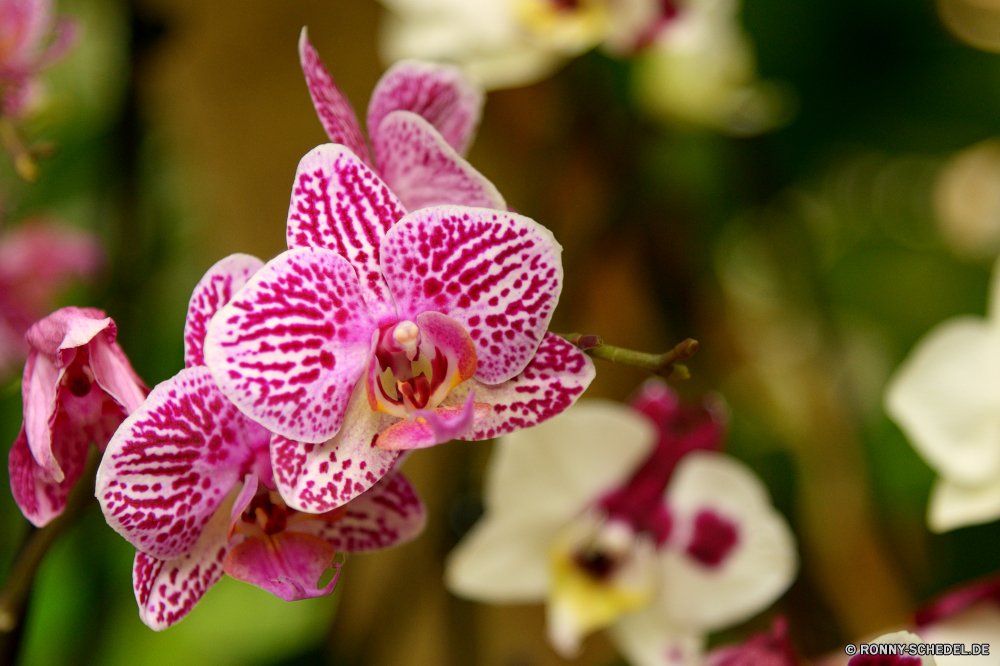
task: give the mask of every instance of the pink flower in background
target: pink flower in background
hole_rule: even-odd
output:
[[[716,450],[724,428],[716,410],[682,407],[664,383],[647,382],[631,407],[603,401],[586,401],[542,425],[501,437],[487,472],[484,517],[452,554],[446,570],[446,586],[463,597],[494,603],[546,602],[549,641],[566,658],[576,654],[585,635],[605,627],[627,660],[636,666],[700,665],[706,633],[743,621],[772,603],[792,582],[797,566],[794,540],[784,519],[772,508],[765,488],[750,469]]]
[[[365,174],[371,168],[409,211],[436,204],[456,204],[505,210],[507,205],[495,186],[461,157],[470,146],[479,123],[484,97],[482,91],[468,82],[456,67],[413,61],[398,62],[382,76],[372,93],[367,114],[367,125],[372,145],[371,154],[352,107],[326,69],[303,28],[299,44],[300,59],[313,103],[330,140],[350,150],[340,159],[348,167],[355,157],[362,162]],[[328,174],[305,173],[300,165],[295,188],[321,192]],[[351,167],[335,172],[346,188],[348,180],[361,176]]]
[[[71,279],[89,278],[95,275],[104,262],[104,252],[93,234],[76,229],[38,221],[22,225],[0,236],[0,378],[23,360],[28,350],[24,335],[32,323],[48,312],[58,291]]]
[[[78,27],[74,21],[64,18],[55,20],[53,3],[49,0],[1,0],[0,5],[0,85],[2,89],[2,111],[5,116],[17,118],[29,112],[37,98],[39,85],[36,79],[38,73],[58,60],[72,47],[77,35]]]
[[[223,573],[255,585],[289,601],[331,593],[337,578],[321,589],[316,583],[332,565],[337,550],[354,552],[388,547],[415,537],[424,525],[424,507],[404,477],[387,468],[380,470],[382,481],[348,506],[315,516],[288,508],[276,493],[269,455],[270,432],[239,412],[219,389],[202,360],[206,324],[263,265],[256,257],[236,254],[219,261],[199,282],[190,301],[184,335],[186,369],[158,386],[112,438],[98,473],[96,493],[109,524],[137,548],[133,571],[134,589],[142,620],[153,629],[162,630],[183,618]]]
[[[934,656],[926,656],[910,655],[908,646],[905,654],[881,654],[876,655],[859,653],[851,658],[847,663],[848,666],[941,666],[941,662],[935,660]],[[923,643],[919,636],[905,631],[900,631],[883,635],[870,642],[877,645],[900,646],[918,645]]]
[[[26,517],[38,527],[46,524],[62,512],[70,489],[83,471],[91,442],[103,449],[120,423],[140,405],[147,391],[115,340],[115,323],[98,310],[69,307],[57,311],[31,326],[26,336],[31,349],[24,371],[23,384],[24,424],[9,454],[10,481],[14,498]]]
[[[801,662],[787,636],[787,621],[783,616],[775,619],[770,632],[757,634],[743,643],[716,648],[706,655],[703,666],[799,666]]]
[[[454,109],[463,96],[451,68],[405,63],[385,75],[373,95],[368,121],[380,117],[374,143],[382,175],[398,174],[392,189],[353,152],[367,153],[354,116],[321,67],[304,37],[301,43],[307,71],[329,86],[309,80],[328,131],[349,145],[319,145],[299,162],[286,228],[289,250],[269,262],[209,324],[205,360],[222,391],[242,412],[273,432],[272,461],[280,494],[289,505],[301,511],[327,512],[372,486],[401,450],[431,446],[454,438],[481,439],[538,423],[571,405],[594,377],[588,356],[546,330],[562,287],[561,249],[549,231],[526,217],[502,211],[503,200],[490,201],[451,168],[460,159],[434,126],[406,108],[417,107],[440,124],[457,145],[466,145],[473,123]],[[415,206],[453,201],[463,205],[437,205],[407,213],[399,187]],[[441,162],[423,149],[435,145],[452,161]]]

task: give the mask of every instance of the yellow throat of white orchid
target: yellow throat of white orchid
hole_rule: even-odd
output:
[[[603,41],[611,31],[613,18],[611,0],[509,0],[513,15],[527,37],[540,47],[557,51],[568,56],[585,52]]]

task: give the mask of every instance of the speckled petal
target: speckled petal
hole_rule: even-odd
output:
[[[264,264],[260,259],[251,255],[237,253],[220,260],[207,271],[196,286],[190,298],[184,330],[185,367],[204,366],[204,343],[207,332],[208,323],[217,311],[226,305],[232,298]]]
[[[350,263],[357,273],[366,302],[380,324],[388,322],[396,313],[381,274],[380,261],[380,245],[385,234],[406,212],[396,196],[379,177],[342,146],[327,144],[316,147],[302,158],[297,169],[289,210],[286,234],[289,248],[306,247],[327,249],[336,252]]]
[[[193,546],[186,552],[173,559],[164,561],[137,550],[133,565],[133,585],[141,621],[156,632],[174,625],[188,614],[210,587],[220,580],[224,573],[223,564],[228,551],[225,522],[228,518],[227,506],[223,505],[213,516]]]
[[[412,111],[427,120],[458,153],[464,155],[471,144],[480,120],[485,96],[481,89],[472,84],[457,67],[414,60],[407,60],[396,63],[385,72],[375,87],[368,107],[366,124],[373,136],[384,117],[392,111],[401,110]]]
[[[223,392],[244,413],[268,429],[289,438],[313,443],[324,442],[339,431],[351,392],[368,363],[375,325],[363,300],[354,270],[346,260],[330,250],[301,248],[282,253],[257,272],[240,293],[211,320],[206,341],[204,359]]]
[[[207,523],[237,482],[254,467],[256,451],[269,445],[269,433],[240,413],[218,388],[207,368],[199,367],[183,370],[173,378],[158,385],[139,409],[127,418],[109,443],[97,476],[96,493],[108,523],[138,549],[160,559],[175,559],[192,547]]]
[[[574,346],[555,334],[546,333],[542,343],[527,367],[515,377],[498,385],[487,385],[472,379],[455,388],[444,402],[449,405],[458,404],[471,392],[475,393],[477,401],[491,405],[493,410],[481,421],[477,421],[469,433],[458,438],[471,441],[492,438],[524,428],[532,427],[562,412],[575,403],[595,377],[594,365],[590,358]]]
[[[308,37],[307,30],[303,26],[299,42],[300,62],[314,106],[326,133],[332,142],[345,145],[367,164],[372,163],[366,143],[353,108],[350,103],[337,86]]]
[[[442,206],[409,213],[388,232],[382,246],[382,269],[397,306],[400,319],[412,319],[424,311],[438,311],[459,322],[476,342],[479,365],[475,378],[486,384],[500,384],[519,374],[530,362],[546,331],[562,287],[561,247],[549,231],[529,218],[512,213],[454,206]]]
[[[331,510],[355,498],[378,482],[389,470],[400,453],[393,451],[385,451],[374,446],[376,435],[399,418],[370,408],[364,386],[360,383],[353,390],[344,420],[344,424],[335,437],[321,444],[302,443],[276,434],[271,441],[271,458],[278,489],[285,503],[301,512],[320,513]]]
[[[457,153],[427,120],[410,111],[393,111],[384,117],[377,129],[371,130],[377,168],[383,179],[409,211],[435,205],[452,204],[506,210],[506,203],[494,185]]]
[[[410,541],[422,532],[426,521],[426,510],[419,496],[408,480],[400,473],[391,471],[375,485],[347,505],[345,515],[336,522],[309,520],[290,525],[288,529],[313,534],[328,541],[335,549],[350,552],[363,552],[384,549]]]

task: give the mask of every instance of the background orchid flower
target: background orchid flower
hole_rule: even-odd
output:
[[[24,359],[28,349],[24,336],[31,324],[51,310],[56,293],[70,280],[93,277],[104,263],[104,252],[94,236],[84,231],[35,220],[0,235],[0,376],[4,375]]]
[[[264,264],[255,257],[235,253],[212,266],[196,287],[190,301],[184,334],[186,370],[159,385],[113,438],[99,471],[96,492],[109,524],[137,548],[132,575],[141,619],[156,631],[178,622],[224,573],[255,585],[288,601],[324,595],[334,590],[336,577],[321,589],[316,583],[331,566],[337,549],[352,552],[382,548],[413,538],[422,530],[425,510],[405,478],[393,472],[350,506],[320,515],[304,514],[287,507],[277,495],[270,463],[270,432],[244,415],[222,394],[203,362],[205,332],[209,319],[228,302]]]
[[[102,450],[120,423],[139,406],[148,390],[137,376],[124,353],[115,341],[115,323],[100,310],[66,307],[35,323],[25,335],[31,350],[25,366],[22,384],[24,419],[20,432],[9,453],[9,471],[13,496],[25,517],[37,526],[45,525],[62,512],[70,490],[83,471],[91,442]]]
[[[562,288],[561,248],[548,230],[526,217],[502,211],[460,206],[437,206],[408,213],[390,189],[347,148],[329,144],[315,148],[299,162],[286,232],[290,249],[266,264],[236,297],[210,321],[204,357],[221,389],[244,413],[273,432],[272,461],[281,495],[290,506],[302,511],[327,512],[369,488],[394,461],[398,450],[428,447],[454,438],[481,439],[538,423],[562,411],[576,400],[593,378],[593,364],[585,354],[546,330]]]
[[[783,617],[775,618],[770,632],[756,634],[742,643],[713,649],[705,657],[703,666],[799,666],[801,662],[787,635],[787,620]]]
[[[706,633],[740,622],[766,607],[790,585],[797,567],[794,540],[784,519],[772,508],[765,488],[748,468],[716,450],[724,428],[718,413],[702,408],[681,408],[674,393],[660,382],[648,382],[630,407],[603,401],[588,401],[541,425],[501,437],[489,466],[485,491],[486,515],[451,555],[446,574],[446,586],[460,596],[495,603],[546,602],[549,640],[564,657],[577,653],[583,636],[599,628],[610,628],[612,638],[629,661],[637,666],[700,663]]]
[[[994,267],[987,318],[963,316],[946,321],[925,335],[890,379],[885,392],[885,409],[903,431],[918,453],[938,474],[930,495],[926,521],[932,531],[943,532],[963,526],[988,522],[1000,517],[1000,299],[1000,268]]]
[[[477,171],[462,157],[471,144],[478,126],[484,99],[483,92],[473,85],[453,66],[413,61],[400,62],[386,71],[373,90],[366,121],[372,144],[371,153],[350,102],[339,89],[308,39],[307,30],[303,28],[299,44],[300,60],[312,100],[326,132],[332,142],[346,146],[365,167],[373,169],[408,211],[439,204],[457,204],[506,210],[506,204],[494,185]],[[297,188],[323,189],[322,176],[305,174],[300,170],[296,182]],[[343,187],[352,176],[352,170],[339,171]]]
[[[572,3],[553,0],[381,0],[390,11],[384,23],[380,46],[385,60],[392,62],[408,57],[460,63],[472,78],[488,89],[515,87],[533,83],[550,75],[570,58],[581,54],[600,44],[614,54],[625,55],[651,43],[678,12],[677,3],[654,0],[586,0]]]
[[[36,79],[38,73],[61,58],[72,46],[79,31],[75,21],[65,18],[55,19],[52,0],[3,0],[0,4],[0,82],[2,99],[0,103],[4,116],[17,118],[29,111],[37,100],[39,85]]]
[[[872,655],[858,654],[847,660],[847,666],[936,666],[940,663],[933,656],[889,655]],[[899,631],[880,636],[872,641],[867,642],[879,644],[900,645],[907,645],[924,643],[919,636],[907,631]]]

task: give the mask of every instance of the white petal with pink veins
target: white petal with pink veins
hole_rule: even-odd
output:
[[[224,258],[212,266],[201,279],[194,289],[189,302],[184,332],[185,367],[204,366],[204,344],[208,323],[217,311],[226,305],[232,298],[264,264],[260,259],[251,255],[237,253]]]
[[[577,401],[596,375],[593,363],[587,355],[557,335],[546,332],[543,341],[528,366],[512,379],[497,385],[487,385],[472,379],[455,388],[447,398],[445,404],[460,404],[469,392],[475,392],[477,402],[492,405],[492,411],[473,426],[472,431],[458,439],[473,440],[488,439],[538,424],[561,413]]]
[[[141,551],[161,559],[176,558],[191,548],[212,516],[238,481],[254,466],[255,452],[269,444],[269,433],[240,413],[219,390],[207,368],[200,367],[183,370],[173,378],[158,385],[139,409],[123,422],[109,443],[97,475],[96,494],[108,523]]]
[[[44,471],[55,481],[63,481],[63,473],[52,453],[52,435],[50,424],[54,417],[57,407],[58,386],[65,370],[57,368],[48,355],[32,350],[26,363],[22,383],[24,429],[33,458]]]
[[[289,210],[286,234],[289,248],[308,247],[332,250],[348,261],[356,271],[366,302],[380,324],[389,321],[396,312],[381,274],[380,259],[380,245],[385,234],[406,212],[396,196],[379,177],[342,146],[327,144],[316,147],[301,159],[296,173]]]
[[[475,378],[486,384],[498,384],[514,377],[528,365],[542,341],[561,292],[562,280],[561,247],[549,231],[531,219],[512,213],[454,206],[441,206],[409,213],[389,231],[382,244],[382,269],[402,319],[413,319],[424,311],[436,311],[448,315],[466,329],[475,342],[479,364]]]
[[[309,40],[305,26],[300,34],[299,47],[300,63],[304,73],[311,98],[324,129],[332,142],[345,145],[367,164],[371,164],[369,153],[355,113],[350,103],[339,89]]]
[[[211,586],[223,576],[223,563],[228,552],[226,524],[229,516],[227,502],[216,511],[195,543],[185,552],[170,560],[159,559],[138,550],[133,565],[133,586],[141,621],[155,631],[163,630],[183,619]]]
[[[348,504],[344,516],[335,522],[327,522],[320,519],[299,521],[289,524],[288,530],[315,535],[327,541],[337,550],[349,552],[365,552],[383,549],[408,542],[420,534],[426,522],[426,510],[419,496],[406,477],[392,470],[376,484]]]
[[[287,505],[297,510],[312,513],[321,513],[345,504],[373,486],[388,472],[399,455],[397,451],[386,451],[373,446],[378,433],[399,419],[383,412],[373,411],[370,407],[363,382],[354,387],[346,412],[343,426],[331,440],[318,444],[306,443],[275,435],[271,443],[271,461],[280,494]]]
[[[428,121],[413,112],[401,110],[388,113],[377,128],[372,129],[372,139],[377,168],[382,178],[410,211],[430,206],[452,204],[506,210],[506,203],[494,185],[458,154]]]
[[[89,435],[77,428],[61,427],[53,439],[53,453],[64,473],[62,480],[57,482],[37,464],[29,449],[23,426],[9,453],[9,474],[12,496],[26,518],[37,527],[42,527],[63,512],[69,493],[84,469],[91,439]],[[65,415],[61,414],[61,421],[65,421]]]
[[[667,503],[675,519],[675,528],[661,558],[662,583],[658,598],[649,610],[669,625],[696,627],[710,632],[743,621],[763,609],[779,597],[794,580],[798,565],[794,538],[785,520],[772,506],[765,486],[745,464],[725,454],[705,451],[695,451],[686,455],[677,466],[667,491]],[[712,534],[705,550],[697,550],[698,516],[707,517],[735,527],[736,540],[715,558],[710,554]]]
[[[366,124],[373,135],[384,117],[392,111],[401,110],[412,111],[427,120],[458,153],[464,155],[471,144],[480,120],[485,96],[481,90],[470,82],[457,67],[414,60],[407,60],[396,63],[383,74],[373,91],[367,114]]]
[[[284,252],[260,269],[240,293],[211,320],[206,341],[204,359],[223,392],[240,410],[271,431],[296,440],[316,443],[326,441],[340,429],[350,395],[368,362],[375,325],[364,302],[353,267],[345,259],[331,250],[300,248]]]

